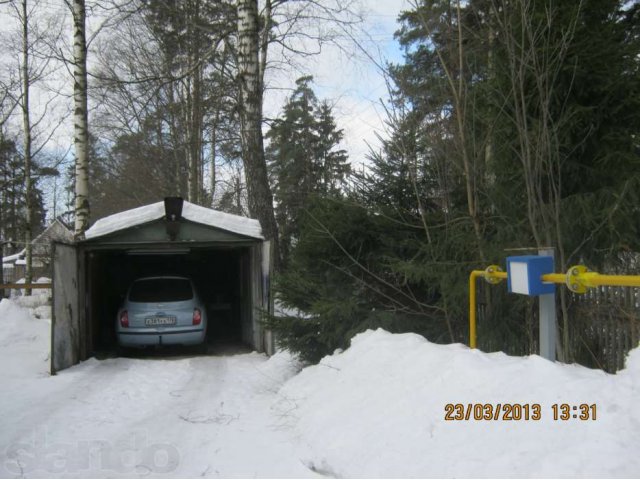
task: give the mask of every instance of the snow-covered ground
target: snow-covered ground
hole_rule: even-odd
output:
[[[255,353],[230,356],[156,359],[114,358],[100,361],[92,359],[52,377],[48,376],[49,320],[38,320],[11,301],[3,300],[0,305],[0,385],[0,477],[41,476],[86,477],[140,476],[221,477],[307,477],[316,475],[301,462],[288,432],[281,428],[281,418],[270,410],[282,382],[297,371],[297,364],[288,355],[280,354],[271,358]]]
[[[461,477],[640,477],[640,349],[631,352],[626,370],[614,375],[571,365],[554,364],[536,356],[518,358],[472,351],[461,345],[438,346],[412,334],[393,335],[378,329],[356,336],[350,349],[323,359],[319,365],[301,370],[293,358],[282,352],[271,358],[256,353],[205,357],[127,358],[93,359],[51,377],[47,375],[50,319],[43,295],[39,300],[15,299],[0,302],[0,477],[364,477]],[[444,420],[449,404],[466,404],[528,404],[530,420],[475,420],[472,408],[469,420]],[[596,405],[596,420],[573,419],[554,420],[552,404]],[[533,420],[535,405],[540,404],[539,420]]]

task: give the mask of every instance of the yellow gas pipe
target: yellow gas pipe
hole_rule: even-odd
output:
[[[615,286],[640,287],[640,275],[607,275],[589,271],[586,266],[578,265],[570,268],[566,274],[559,274],[555,273],[542,275],[541,279],[545,282],[559,284],[565,284],[573,293],[584,293],[590,288],[601,286]],[[476,280],[481,277],[491,284],[496,284],[508,278],[507,272],[503,272],[499,266],[492,265],[483,270],[473,270],[470,275],[469,280],[469,346],[475,349],[477,343],[476,320]]]
[[[470,328],[470,348],[476,348],[477,335],[476,332],[476,282],[477,278],[481,277],[491,284],[497,284],[507,278],[507,273],[502,271],[500,267],[496,265],[492,265],[483,270],[473,270],[470,275],[469,280],[469,298],[470,308],[469,312]]]

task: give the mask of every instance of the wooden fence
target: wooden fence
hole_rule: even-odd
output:
[[[640,339],[640,288],[626,287],[604,287],[591,288],[585,295],[572,295],[569,310],[571,355],[576,362],[601,369],[612,373],[624,367],[625,356],[630,350],[638,346]]]
[[[640,345],[640,287],[603,287],[592,288],[585,294],[568,294],[569,351],[566,356],[568,362],[575,362],[591,368],[598,368],[613,374],[624,367],[625,357],[630,350]],[[478,345],[483,351],[496,351],[500,350],[512,355],[525,355],[539,352],[538,337],[538,315],[537,298],[511,295],[504,290],[479,282],[480,290],[477,315],[479,328]],[[563,318],[559,307],[560,300],[558,294],[558,341],[562,339]],[[483,299],[487,290],[492,299],[490,308]],[[469,334],[465,330],[464,339]]]
[[[33,289],[52,289],[52,283],[31,283],[27,284],[23,283],[7,283],[5,284],[0,284],[0,289],[28,289],[26,288]]]

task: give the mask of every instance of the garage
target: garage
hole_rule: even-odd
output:
[[[176,196],[164,201],[119,213],[99,220],[85,232],[84,238],[74,243],[53,242],[53,287],[51,373],[54,373],[102,352],[114,350],[116,345],[115,325],[118,310],[131,283],[138,278],[153,276],[173,275],[190,277],[205,304],[208,320],[207,343],[225,342],[246,345],[259,352],[273,353],[273,338],[261,325],[262,312],[271,310],[269,277],[270,269],[270,243],[263,239],[259,221],[217,211],[186,202]]]

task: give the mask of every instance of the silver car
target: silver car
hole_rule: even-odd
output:
[[[177,276],[143,277],[133,282],[117,315],[116,328],[119,347],[140,347],[156,345],[205,345],[207,322],[204,304],[199,297],[193,283],[189,278]]]

